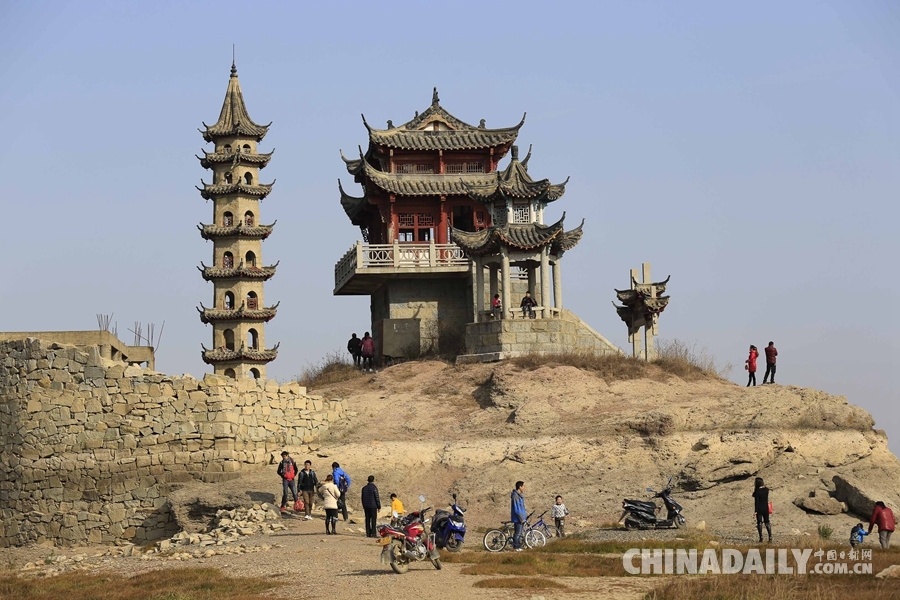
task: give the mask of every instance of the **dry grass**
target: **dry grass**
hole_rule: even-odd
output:
[[[573,351],[548,354],[532,353],[510,359],[511,363],[525,370],[533,370],[543,367],[570,366],[591,372],[608,382],[641,379],[651,379],[663,381],[673,375],[687,381],[707,379],[723,379],[732,368],[731,363],[720,367],[713,357],[709,356],[705,348],[698,348],[677,340],[659,342],[659,358],[651,363],[629,356],[618,354],[599,354],[589,351]]]
[[[784,576],[730,575],[726,576],[681,576],[672,578],[655,590],[644,596],[645,600],[682,600],[686,598],[697,600],[844,600],[850,598],[857,600],[900,600],[900,588],[896,581],[877,580],[870,576]]]
[[[523,553],[502,553],[468,552],[441,557],[444,562],[463,563],[468,565],[461,570],[461,574],[474,575],[508,575],[520,577],[552,576],[585,577],[625,576],[621,558],[617,557],[598,556],[594,554],[554,554],[531,550]]]
[[[565,588],[569,587],[560,583],[544,578],[520,577],[509,577],[507,578],[498,578],[481,580],[472,585],[474,587],[481,588],[522,589],[538,589]]]
[[[107,574],[70,573],[43,579],[24,579],[13,576],[0,576],[0,598],[15,598],[19,600],[135,600],[263,600],[269,597],[261,594],[284,584],[271,579],[229,578],[214,569],[172,569],[142,573],[132,577]]]
[[[353,365],[348,354],[337,351],[331,351],[319,363],[307,365],[295,379],[298,383],[311,389],[331,384],[339,383],[360,377],[365,375]]]
[[[685,539],[671,540],[647,540],[616,542],[612,541],[596,542],[586,541],[575,538],[556,539],[545,546],[530,550],[530,552],[541,554],[593,554],[597,555],[614,554],[624,554],[627,550],[637,547],[651,549],[675,549],[680,548],[689,549],[693,548],[701,550],[706,548],[711,537],[699,533],[686,532]]]

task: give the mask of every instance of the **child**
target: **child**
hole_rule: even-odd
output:
[[[395,493],[390,493],[391,507],[391,511],[392,521],[401,517],[405,511],[402,503]]]
[[[869,534],[862,523],[859,523],[852,528],[850,536],[850,543],[852,547],[855,547],[863,542],[863,537]]]
[[[551,509],[551,516],[555,519],[556,535],[558,537],[565,537],[564,527],[565,525],[565,518],[569,513],[569,512],[563,502],[562,496],[557,495],[554,504]]]

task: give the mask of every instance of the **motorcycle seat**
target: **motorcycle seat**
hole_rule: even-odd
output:
[[[642,506],[656,506],[655,502],[651,501],[642,500],[634,499],[625,499],[624,502],[627,503]]]

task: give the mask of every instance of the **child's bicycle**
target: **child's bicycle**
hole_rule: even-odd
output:
[[[514,522],[510,521],[502,521],[503,527],[499,529],[493,529],[488,531],[484,537],[483,544],[486,550],[490,552],[498,552],[503,551],[512,540],[514,533]],[[542,523],[546,528],[546,524],[541,520],[534,526],[527,524],[534,513],[533,512],[526,517],[523,533],[524,544],[529,548],[546,545],[546,536],[539,530],[534,527]]]
[[[544,546],[548,539],[554,538],[554,529],[543,520],[543,516],[549,511],[545,511],[538,516],[538,521],[532,525],[526,525],[525,539],[528,546],[533,547]]]

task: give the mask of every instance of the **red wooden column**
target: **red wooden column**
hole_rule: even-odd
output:
[[[448,220],[446,196],[442,195],[440,198],[440,218],[439,225],[436,237],[436,242],[439,244],[445,244],[449,243],[448,234]]]
[[[394,241],[399,239],[399,217],[396,208],[396,196],[392,194],[389,196],[390,202],[390,214],[391,222],[389,234],[389,238],[385,243],[393,243]]]

